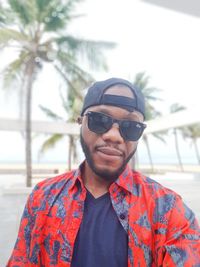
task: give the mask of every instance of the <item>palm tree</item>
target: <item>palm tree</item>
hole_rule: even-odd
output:
[[[26,1],[14,0],[9,0],[0,4],[0,49],[7,47],[16,51],[16,57],[5,69],[3,73],[4,83],[5,86],[14,85],[19,87],[22,93],[25,104],[26,138],[26,185],[31,186],[32,169],[31,168],[31,133],[32,93],[33,85],[38,73],[45,64],[51,63],[68,85],[72,79],[78,79],[85,83],[92,78],[86,71],[79,66],[80,60],[90,63],[93,69],[95,67],[104,66],[104,59],[102,56],[102,48],[110,48],[114,46],[113,43],[85,40],[72,36],[66,32],[68,26],[73,19],[77,17],[73,12],[76,6],[81,0],[70,0],[66,1],[58,0],[30,0]]]
[[[177,130],[183,131],[180,129],[182,128],[173,128],[173,131],[175,140],[175,144],[176,152],[177,156],[181,171],[185,171],[184,170],[180,154],[178,139],[178,135]],[[185,109],[185,107],[177,103],[175,103],[171,105],[170,108],[170,113],[175,113]]]
[[[41,106],[40,107],[42,110],[46,115],[54,120],[60,121],[71,122],[75,122],[76,119],[80,113],[80,111],[82,104],[83,98],[81,94],[79,95],[82,97],[78,98],[76,96],[76,91],[80,91],[81,86],[80,81],[74,81],[71,83],[76,90],[69,90],[68,90],[64,96],[61,92],[60,95],[62,103],[62,106],[65,111],[68,118],[67,120],[57,114],[48,108]],[[73,161],[74,163],[77,159],[77,153],[76,142],[77,140],[79,135],[75,136],[76,135],[68,135],[69,139],[68,163],[68,169],[71,170],[72,164]],[[65,137],[63,134],[53,134],[44,142],[41,148],[40,153],[43,153],[52,148],[60,141]]]
[[[185,127],[182,128],[183,137],[189,139],[191,139],[194,146],[197,159],[197,160],[200,165],[200,155],[197,143],[197,141],[200,137],[200,124],[195,124]]]
[[[141,72],[137,74],[136,74],[135,78],[134,83],[135,86],[140,89],[145,97],[146,102],[145,119],[147,121],[155,118],[161,115],[161,113],[155,109],[154,105],[152,103],[156,102],[154,101],[158,101],[162,100],[154,95],[161,91],[159,89],[155,87],[149,87],[149,81],[150,77],[145,74],[145,72]],[[152,171],[154,171],[154,167],[152,157],[149,143],[149,139],[147,135],[145,134],[144,133],[143,137],[147,150],[148,155],[151,168]],[[164,142],[165,142],[164,137],[163,139],[163,134],[167,132],[162,131],[162,132],[151,134],[155,137]]]

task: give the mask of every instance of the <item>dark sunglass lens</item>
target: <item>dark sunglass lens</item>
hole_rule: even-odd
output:
[[[106,132],[107,131],[108,131],[112,124],[112,122],[111,118],[101,113],[95,112],[92,112],[88,113],[88,126],[90,130],[98,134],[101,134]]]
[[[123,121],[121,124],[120,130],[122,135],[125,140],[130,141],[137,141],[141,136],[143,132],[144,128],[142,124],[138,122],[132,121]]]

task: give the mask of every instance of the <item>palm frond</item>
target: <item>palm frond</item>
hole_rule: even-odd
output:
[[[28,53],[23,51],[22,51],[17,59],[13,61],[3,70],[1,74],[3,77],[3,88],[10,88],[13,84],[14,82],[19,81],[20,83],[21,79],[21,75],[25,68],[25,62],[28,57]]]
[[[182,133],[184,138],[194,139],[196,138],[200,138],[200,124],[194,124],[192,125],[187,126],[183,127],[182,128]]]
[[[55,134],[51,136],[43,143],[43,144],[41,148],[39,153],[43,153],[50,149],[54,148],[58,141],[62,140],[64,136],[65,135],[59,134]]]
[[[116,43],[112,42],[102,41],[98,41],[83,39],[77,38],[73,36],[69,35],[65,36],[61,36],[53,39],[58,43],[58,45],[66,46],[64,47],[69,48],[73,50],[77,50],[79,47],[88,48],[86,49],[93,47],[96,49],[103,48],[107,49],[112,48],[114,48],[116,45]]]
[[[136,86],[140,88],[140,90],[144,91],[142,90],[145,88],[146,88],[149,81],[149,76],[144,76],[146,75],[145,72],[139,72],[141,73],[137,73],[135,77],[134,84]]]
[[[148,87],[145,87],[142,89],[141,90],[147,99],[151,101],[161,101],[162,99],[154,95],[157,94],[162,91],[161,89],[154,87],[149,87],[146,85]]]
[[[55,1],[53,0],[36,0],[36,4],[38,11],[43,12],[46,10],[48,10],[49,5],[51,6],[53,5]]]
[[[178,103],[175,103],[171,105],[170,108],[170,113],[175,113],[186,109],[187,108],[183,106]]]
[[[28,1],[10,0],[9,1],[10,7],[13,12],[17,15],[22,24],[26,26],[33,22],[34,16],[34,2],[30,0]]]
[[[136,73],[135,79],[133,83],[143,94],[145,98],[146,102],[145,119],[148,120],[154,119],[162,114],[157,110],[155,108],[153,104],[150,104],[153,102],[162,100],[162,99],[157,97],[155,94],[161,91],[161,90],[155,87],[149,87],[148,85],[150,77],[145,74],[145,72],[141,72],[137,74]]]
[[[69,110],[70,104],[69,103],[70,101],[67,94],[67,90],[65,90],[65,94],[66,92],[65,96],[61,90],[59,90],[59,93],[62,104],[62,106],[67,113]]]
[[[88,86],[88,83],[90,83],[94,81],[93,77],[87,72],[79,66],[76,59],[71,55],[67,53],[62,51],[62,52],[60,51],[57,56],[57,59],[60,65],[61,67],[62,65],[62,70],[63,72],[68,74],[68,78],[69,77],[74,80],[78,80],[82,81],[83,84],[85,84],[84,87]],[[58,65],[57,66],[58,68]]]
[[[72,12],[74,9],[76,3],[80,1],[81,0],[69,0],[66,2],[64,2],[60,0],[55,0],[53,1],[49,1],[48,6],[47,4],[45,10],[44,8],[44,4],[39,3],[40,7],[42,4],[43,12],[43,22],[45,26],[45,31],[49,31],[50,32],[60,30],[66,28],[68,22],[72,20]]]
[[[167,129],[166,131],[163,131],[151,134],[154,136],[154,137],[158,139],[164,143],[166,143],[166,142],[163,136],[167,134],[168,133]]]
[[[40,108],[47,116],[53,118],[51,119],[59,120],[63,120],[63,118],[55,113],[51,110],[41,105],[39,105]]]
[[[55,40],[60,48],[60,51],[66,51],[72,55],[73,57],[80,58],[82,57],[84,61],[89,63],[92,67],[96,69],[100,69],[101,68],[106,69],[105,59],[102,52],[103,50],[108,49],[115,48],[116,44],[112,42],[94,41],[90,40],[86,40],[73,37],[74,36],[63,36],[56,39]]]
[[[74,87],[71,81],[68,77],[67,73],[66,73],[58,66],[56,65],[54,66],[55,68],[64,80],[73,91],[74,89],[74,93],[75,92],[77,97],[80,99],[84,98],[83,97],[81,93],[75,88],[77,87]]]
[[[0,2],[0,26],[2,26],[7,23],[7,14],[6,10],[2,5]]]
[[[68,115],[68,119],[67,120],[68,122],[72,122],[75,121],[75,120],[80,113],[80,110],[82,106],[82,102],[84,102],[78,98],[77,98],[75,90],[74,92],[74,87],[75,87],[79,90],[81,90],[77,88],[80,88],[81,86],[79,83],[79,81],[72,81],[71,84],[73,84],[73,88],[72,89],[69,85],[68,87],[65,95],[60,91],[60,96],[62,103],[62,105],[64,109]]]
[[[72,59],[65,53],[61,55],[58,55],[58,59],[59,63],[54,65],[55,68],[67,84],[69,88],[75,92],[77,98],[81,101],[83,100],[83,93],[81,90],[86,88],[89,84],[94,81],[94,80],[91,75],[82,69],[75,63],[73,59]],[[78,82],[79,84],[75,86],[74,81]]]
[[[21,43],[26,42],[28,41],[28,37],[25,34],[13,29],[6,28],[2,28],[1,30],[0,28],[0,44],[4,44],[6,45],[10,42],[15,41]]]
[[[141,90],[147,100],[153,101],[162,100],[162,99],[155,96],[155,94],[156,94],[162,91],[162,90],[156,87],[150,87],[148,86],[150,78],[150,77],[145,74],[145,72],[141,72],[137,74],[136,73],[135,79],[133,83],[133,84]]]

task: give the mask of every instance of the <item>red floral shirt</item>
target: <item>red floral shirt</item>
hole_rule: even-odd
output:
[[[143,267],[148,266],[162,266],[195,267],[200,266],[200,230],[194,215],[192,211],[184,205],[179,195],[168,189],[151,179],[133,171],[128,166],[116,181],[109,188],[112,203],[119,220],[126,231],[128,236],[128,266],[139,266]],[[18,237],[14,249],[7,266],[12,267],[34,266],[47,267],[55,266],[64,267],[69,267],[72,259],[74,244],[83,216],[86,191],[81,179],[81,170],[79,169],[59,176],[42,181],[35,187],[28,200],[22,217]]]

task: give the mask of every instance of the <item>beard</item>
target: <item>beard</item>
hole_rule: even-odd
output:
[[[82,134],[81,132],[80,137],[81,146],[87,162],[92,171],[99,177],[103,179],[104,180],[112,182],[116,180],[124,170],[129,161],[135,153],[137,148],[137,145],[136,147],[130,154],[127,158],[124,159],[120,167],[114,171],[105,170],[101,169],[103,170],[98,169],[95,165],[95,163],[92,157],[92,152],[90,151],[88,146],[83,138]]]

